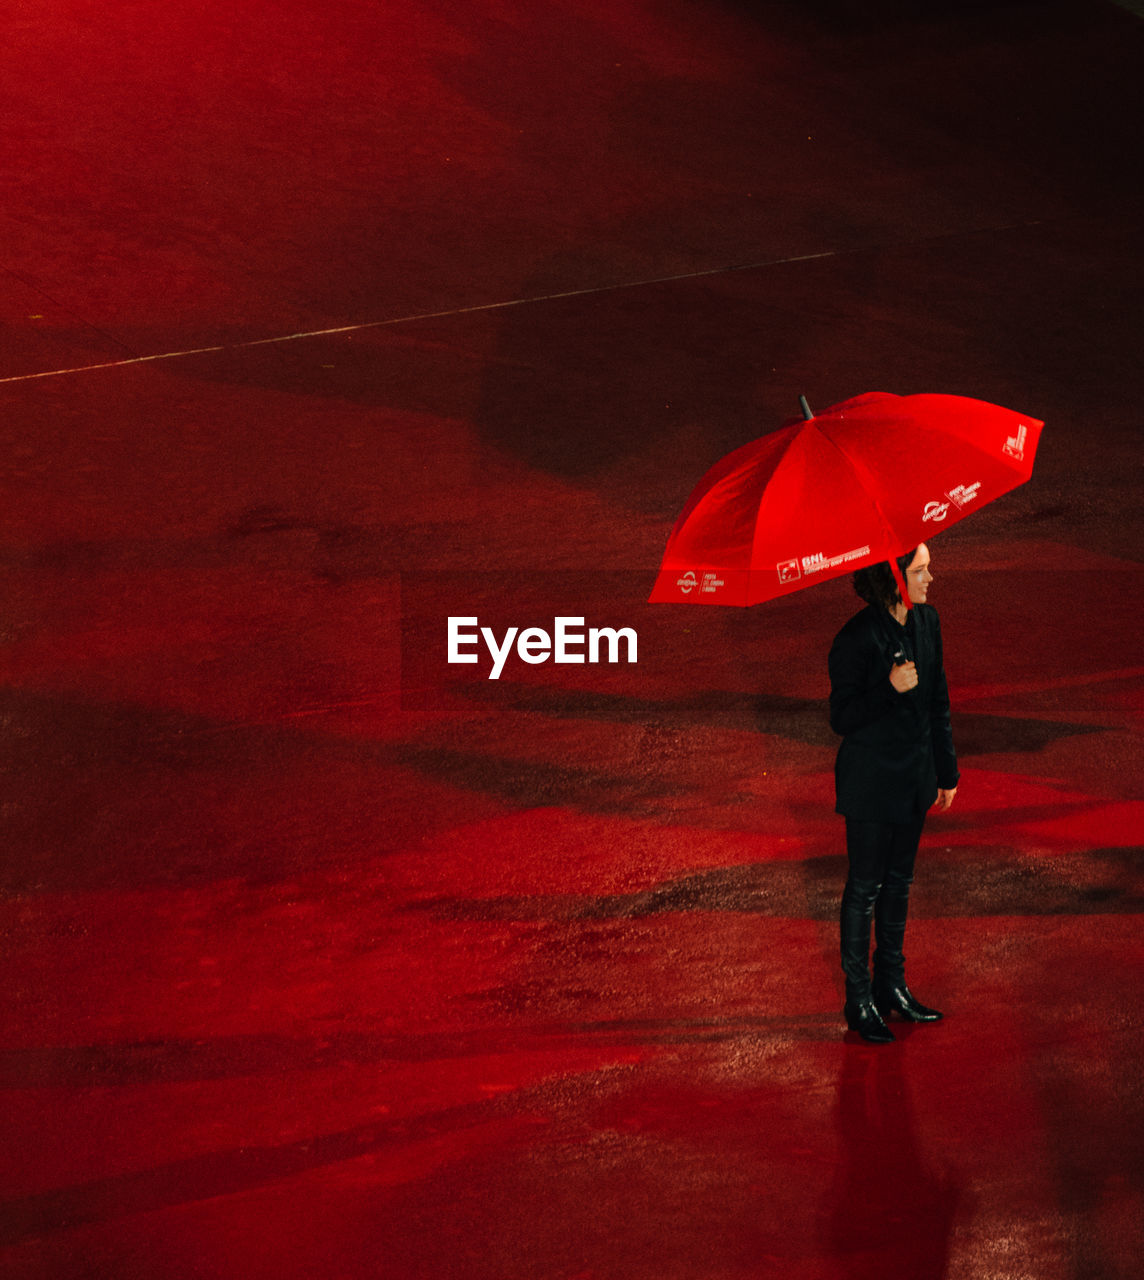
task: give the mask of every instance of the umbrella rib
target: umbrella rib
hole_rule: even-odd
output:
[[[851,469],[862,481],[863,491],[872,503],[883,526],[890,533],[892,546],[897,548],[903,541],[894,524],[890,519],[869,481],[872,477],[870,470],[860,458],[853,455],[812,419],[806,425],[814,428],[818,435],[827,442],[840,454]],[[903,554],[900,550],[892,550],[889,555]]]
[[[796,424],[782,430],[790,430],[790,438],[768,479],[767,485],[774,483],[778,476],[790,461],[794,447],[798,444],[810,422]],[[763,504],[767,495],[767,486],[765,485],[756,508],[751,528],[750,553],[747,560],[752,572],[759,539],[759,530],[764,518]]]

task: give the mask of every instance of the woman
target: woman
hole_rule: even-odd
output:
[[[959,777],[950,724],[949,702],[938,614],[925,600],[932,578],[928,548],[923,544],[898,560],[912,607],[907,610],[888,561],[854,574],[855,591],[868,605],[839,631],[829,655],[831,727],[843,737],[836,761],[836,811],[846,817],[848,876],[841,905],[841,956],[846,985],[845,1017],[848,1027],[875,1044],[894,1040],[885,1020],[892,1012],[913,1023],[940,1020],[942,1014],[917,1002],[905,982],[903,944],[915,857],[927,810],[936,802],[939,809],[948,811],[956,793]],[[869,961],[871,917],[874,921],[875,949],[872,980]]]

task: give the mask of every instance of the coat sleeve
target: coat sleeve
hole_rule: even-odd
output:
[[[891,712],[902,695],[898,694],[890,683],[888,668],[883,671],[879,655],[873,650],[866,636],[845,630],[836,637],[830,652],[828,661],[831,689],[829,705],[831,727],[835,733],[845,736],[879,720]]]
[[[959,773],[952,735],[949,692],[944,666],[940,624],[935,615],[935,640],[936,674],[931,697],[930,720],[934,759],[939,788],[949,790],[955,788],[959,780]]]

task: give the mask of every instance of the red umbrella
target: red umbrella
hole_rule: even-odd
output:
[[[803,398],[804,416],[732,452],[711,468],[694,489],[671,533],[650,601],[742,605],[759,603],[872,564],[893,559],[1030,478],[1042,423],[1034,418],[982,401],[950,395],[869,393],[812,416]]]

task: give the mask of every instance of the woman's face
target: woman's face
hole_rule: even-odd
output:
[[[930,556],[926,544],[920,544],[906,571],[906,581],[910,601],[915,604],[926,603],[926,594],[933,577],[929,570]]]

